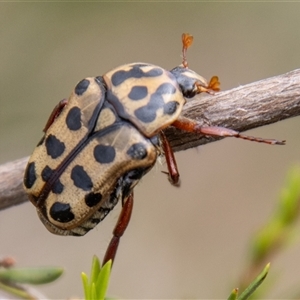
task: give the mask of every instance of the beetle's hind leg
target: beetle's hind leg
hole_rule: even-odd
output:
[[[237,131],[230,129],[222,127],[214,126],[202,126],[198,123],[197,122],[187,118],[183,117],[179,117],[175,122],[171,124],[173,126],[177,128],[185,131],[197,133],[209,136],[227,137],[231,137],[240,138],[251,141],[275,145],[283,145],[285,144],[285,140],[267,139],[256,137],[244,135]]]
[[[124,203],[119,217],[116,225],[113,231],[113,236],[107,248],[103,261],[102,265],[104,265],[107,261],[112,260],[112,264],[113,263],[116,255],[120,240],[124,233],[130,221],[132,211],[133,207],[133,193],[132,191]]]

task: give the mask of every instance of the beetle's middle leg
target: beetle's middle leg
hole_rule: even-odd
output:
[[[183,117],[179,117],[176,121],[171,124],[173,126],[179,129],[181,129],[185,131],[197,133],[210,136],[226,137],[230,137],[241,138],[246,140],[264,143],[275,145],[275,144],[279,145],[283,145],[285,144],[285,140],[267,139],[256,137],[244,135],[237,131],[230,129],[222,127],[214,126],[202,126],[197,122],[187,118]]]
[[[161,143],[166,160],[168,171],[169,172],[162,171],[162,173],[164,173],[168,175],[168,180],[169,178],[170,183],[178,187],[180,183],[179,178],[179,172],[177,166],[176,160],[174,154],[174,153],[168,140],[163,131],[160,132],[160,137]]]
[[[119,217],[116,225],[113,231],[113,236],[107,248],[103,261],[102,265],[104,265],[107,261],[112,260],[112,264],[114,262],[115,256],[116,255],[120,240],[124,233],[128,225],[130,220],[133,207],[133,193],[132,191],[126,200],[123,206]]]

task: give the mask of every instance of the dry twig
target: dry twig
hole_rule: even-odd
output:
[[[204,125],[210,125],[221,126],[240,131],[244,131],[253,128],[273,123],[278,121],[296,116],[300,114],[300,68],[288,73],[256,82],[226,91],[221,92],[214,96],[199,96],[194,98],[185,105],[183,113],[186,117],[197,120]],[[27,199],[22,187],[22,179],[24,170],[28,157],[26,157],[0,166],[0,210],[25,202]],[[165,132],[172,146],[175,151],[180,151],[210,142],[217,139],[183,132],[174,128],[170,127]]]

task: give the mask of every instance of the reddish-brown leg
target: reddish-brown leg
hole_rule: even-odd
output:
[[[213,136],[226,137],[230,137],[241,138],[246,140],[264,143],[275,145],[283,145],[285,144],[285,140],[281,141],[273,139],[267,139],[256,137],[244,135],[234,130],[222,127],[214,126],[201,127],[197,122],[184,117],[180,117],[171,125],[177,128],[181,129],[185,131],[197,133],[205,135]]]
[[[104,265],[107,261],[112,260],[112,264],[114,261],[115,257],[119,244],[120,240],[126,229],[128,225],[130,220],[133,207],[133,192],[131,192],[131,193],[128,197],[123,206],[118,220],[116,225],[113,231],[113,236],[108,246],[103,260],[102,265]]]
[[[68,100],[67,99],[63,99],[57,104],[50,115],[48,120],[43,130],[45,133],[52,124],[55,120],[60,114],[68,102]]]
[[[179,181],[179,172],[177,166],[176,160],[174,154],[174,153],[168,140],[163,131],[160,132],[160,137],[162,145],[162,146],[166,160],[168,171],[169,172],[162,171],[162,173],[168,174],[168,178],[171,184],[178,186],[179,186],[180,182]]]

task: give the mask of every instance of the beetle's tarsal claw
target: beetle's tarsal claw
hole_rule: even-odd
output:
[[[285,145],[286,141],[285,140],[267,139],[257,137],[249,136],[238,133],[239,134],[234,135],[235,137],[240,138],[251,141],[262,143],[273,145]]]

